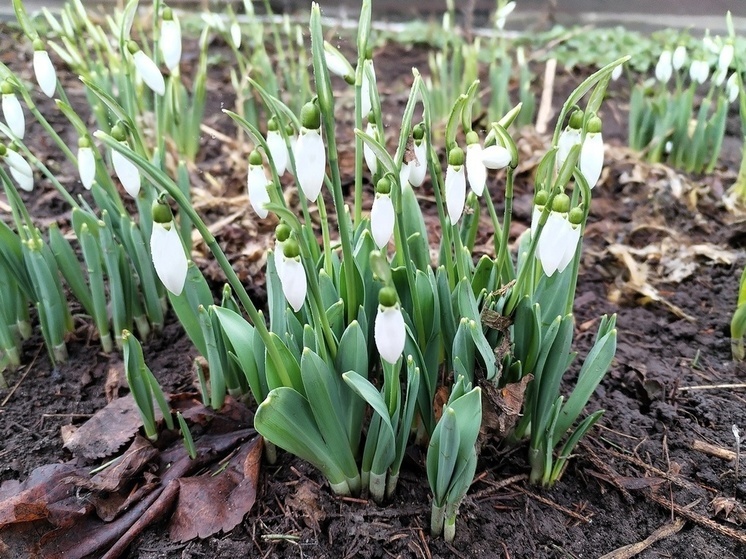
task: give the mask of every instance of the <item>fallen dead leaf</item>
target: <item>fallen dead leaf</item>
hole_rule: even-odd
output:
[[[288,512],[295,512],[302,518],[304,523],[316,533],[320,532],[320,523],[324,521],[326,517],[326,513],[319,507],[318,498],[317,486],[309,480],[303,478],[296,487],[294,495],[286,500],[286,504]]]

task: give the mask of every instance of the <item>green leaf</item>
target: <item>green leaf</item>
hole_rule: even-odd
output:
[[[269,336],[271,341],[274,345],[285,368],[286,374],[282,374],[277,370],[276,366],[271,360],[267,359],[265,363],[265,372],[268,386],[270,390],[283,386],[287,387],[291,387],[305,397],[305,390],[303,385],[300,367],[298,362],[284,342],[277,334],[270,332]]]
[[[188,336],[203,357],[207,357],[207,348],[200,324],[197,310],[200,305],[207,307],[213,304],[212,294],[203,275],[191,260],[188,264],[187,278],[181,294],[176,296],[169,291],[167,292],[170,303],[174,311]]]
[[[253,326],[241,316],[232,310],[222,307],[214,307],[213,312],[219,322],[222,331],[229,341],[241,370],[246,378],[255,400],[259,403],[265,399],[269,391],[266,380],[263,375],[260,376],[254,351],[254,344],[255,331]]]

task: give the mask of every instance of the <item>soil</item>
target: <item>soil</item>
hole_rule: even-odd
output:
[[[714,176],[684,176],[662,166],[650,166],[622,147],[626,86],[618,85],[603,109],[607,120],[616,119],[620,125],[605,136],[610,143],[603,179],[595,189],[576,300],[576,347],[582,358],[591,345],[598,317],[617,312],[618,350],[612,368],[591,399],[587,410],[606,409],[602,420],[577,451],[560,483],[548,491],[527,484],[526,447],[485,446],[474,483],[462,506],[452,546],[428,535],[430,498],[419,449],[413,448],[406,458],[395,499],[381,508],[365,500],[337,498],[314,468],[283,452],[274,466],[263,465],[256,503],[240,525],[227,533],[181,543],[168,541],[166,518],[144,530],[124,556],[142,559],[265,557],[352,558],[413,557],[596,558],[655,534],[661,537],[639,553],[639,557],[713,558],[746,557],[746,531],[741,529],[746,485],[734,462],[697,449],[705,442],[727,452],[735,450],[733,424],[746,430],[743,366],[731,361],[729,323],[735,304],[746,236],[746,225],[721,205],[722,194],[736,175],[738,152],[727,156]],[[70,361],[53,368],[38,336],[24,344],[23,368],[6,376],[12,390],[0,390],[0,481],[23,480],[38,466],[72,460],[59,435],[64,425],[79,425],[107,403],[105,391],[110,371],[122,367],[118,356],[101,354],[89,321],[77,315],[76,330],[69,340]],[[212,223],[248,204],[243,196],[246,148],[206,134],[199,166],[205,193],[195,204]],[[261,301],[263,256],[274,222],[255,220],[249,209],[219,229],[217,236],[244,280]],[[179,393],[193,389],[193,347],[172,317],[162,336],[144,343],[145,358],[166,392]],[[376,53],[377,78],[386,97],[384,114],[401,114],[411,65],[426,69],[426,51],[390,45]],[[216,69],[210,76],[207,124],[231,138],[237,134],[219,108],[232,105],[226,95],[227,69]],[[46,183],[39,180],[29,206],[42,225],[56,220],[63,229],[69,226],[69,212]],[[515,235],[530,222],[532,165],[526,164],[519,175],[515,205]],[[521,133],[520,144],[526,160],[546,148],[547,138],[528,130]],[[38,125],[31,125],[27,143],[60,159]],[[3,61],[13,68],[29,67],[27,54],[3,47]],[[585,77],[559,73],[556,99]],[[220,277],[197,248],[195,258],[219,289]],[[60,174],[77,194],[74,169],[60,162]],[[429,185],[419,191],[424,207],[432,207]],[[499,182],[491,185],[498,206],[501,202]],[[348,121],[339,120],[340,134],[349,134]],[[7,548],[8,557],[26,557],[22,552]],[[48,102],[39,105],[54,114]],[[77,91],[72,80],[67,91]]]

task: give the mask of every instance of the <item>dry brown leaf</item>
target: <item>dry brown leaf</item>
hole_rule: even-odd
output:
[[[286,500],[286,505],[289,512],[297,512],[307,527],[311,528],[317,534],[320,530],[320,523],[324,521],[326,517],[325,513],[318,503],[318,494],[317,486],[307,479],[302,479],[296,487],[294,495]]]

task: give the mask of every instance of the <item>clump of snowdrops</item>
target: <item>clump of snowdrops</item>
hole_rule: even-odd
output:
[[[267,315],[255,306],[208,227],[194,210],[179,176],[163,165],[163,152],[143,149],[141,123],[133,121],[121,101],[84,79],[92,97],[119,119],[115,126],[98,130],[80,148],[90,147],[96,139],[103,144],[126,191],[138,200],[140,225],[147,224],[149,242],[144,247],[182,325],[210,366],[198,372],[204,402],[218,410],[229,395],[256,399],[255,429],[265,437],[270,461],[277,446],[317,466],[337,495],[368,495],[380,504],[395,493],[406,448],[411,440],[428,446],[425,471],[433,494],[431,532],[453,540],[458,508],[475,476],[483,401],[481,385],[504,386],[528,382],[522,417],[511,440],[528,439],[532,482],[550,486],[559,479],[576,444],[601,415],[600,411],[581,419],[582,410],[611,363],[616,347],[615,317],[602,317],[595,342],[567,399],[560,392],[561,382],[572,362],[573,308],[584,228],[603,165],[602,125],[598,112],[611,74],[625,59],[617,60],[586,79],[563,104],[549,150],[537,169],[532,227],[519,239],[517,255],[509,247],[515,169],[519,162],[518,149],[508,130],[521,112],[520,104],[484,129],[472,129],[472,110],[480,86],[476,81],[455,99],[445,128],[445,146],[434,146],[430,93],[416,69],[397,138],[387,138],[369,45],[370,1],[362,3],[354,65],[323,39],[319,6],[312,6],[310,28],[315,94],[297,113],[249,77],[270,116],[264,131],[238,114],[226,110],[251,140],[246,187],[253,210],[261,220],[274,213],[278,221],[274,246],[267,260]],[[345,78],[355,95],[355,170],[352,208],[345,204],[336,141],[337,127],[330,69]],[[124,347],[127,376],[150,438],[157,436],[153,399],[170,420],[167,404],[134,336],[125,328],[115,330]],[[204,277],[189,260],[184,221],[197,229],[228,279],[219,304],[215,304]],[[163,76],[156,61],[144,62],[142,49],[121,38],[137,73],[153,94],[153,107],[164,101]],[[429,178],[436,202],[440,231],[428,231],[415,192]],[[484,210],[494,237],[494,254],[472,257]],[[299,209],[288,206],[281,188],[292,179],[299,191]],[[499,217],[490,191],[498,187],[504,191],[504,210]],[[124,35],[137,2],[128,4],[119,33]],[[312,212],[319,212],[322,243],[318,243]],[[162,40],[169,13],[160,11],[164,21],[154,35]],[[450,397],[436,409],[436,395],[443,387]],[[191,453],[194,448],[182,417],[178,419]],[[375,190],[369,211],[364,178]],[[180,208],[178,217],[171,211],[170,200]]]

